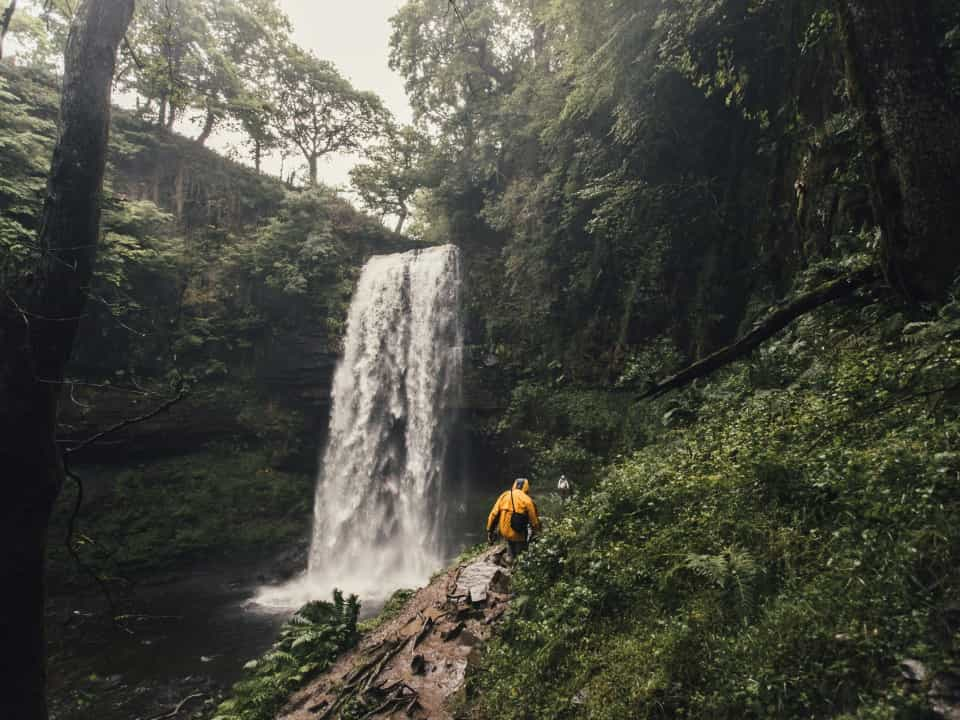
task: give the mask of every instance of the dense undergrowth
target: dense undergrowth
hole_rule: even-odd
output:
[[[476,718],[931,718],[925,691],[957,666],[956,606],[960,589],[960,413],[960,304],[954,302],[927,316],[864,297],[845,306],[809,316],[747,361],[667,402],[660,437],[635,453],[619,456],[525,555],[515,584],[519,601],[469,681],[470,713]],[[897,665],[909,657],[929,669],[925,684],[906,684]]]
[[[373,631],[398,615],[415,591],[408,589],[399,589],[392,594],[376,616],[358,623],[360,604],[353,594],[345,600],[341,591],[335,589],[332,602],[313,601],[304,606],[281,629],[278,641],[262,656],[245,664],[249,676],[234,685],[227,699],[220,704],[212,720],[271,720],[293,692],[312,677],[328,668],[339,654],[353,647],[362,635]]]
[[[354,645],[359,637],[357,622],[361,605],[354,594],[345,599],[339,590],[334,590],[333,602],[313,601],[304,606],[282,627],[278,641],[260,658],[248,662],[245,667],[252,675],[234,686],[230,698],[221,703],[212,720],[266,720],[274,717],[292,692],[307,678],[326,669],[340,653]]]
[[[309,476],[274,470],[265,451],[237,450],[226,447],[213,447],[199,453],[146,462],[134,467],[87,467],[76,469],[84,481],[87,502],[76,519],[74,542],[86,566],[103,577],[135,577],[174,570],[204,562],[240,557],[246,563],[293,547],[307,535],[310,521],[313,478]],[[76,500],[76,488],[71,483],[60,496],[51,528],[51,563],[54,583],[83,581],[87,574],[68,557],[63,541]]]

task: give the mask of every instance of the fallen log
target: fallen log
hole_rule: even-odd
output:
[[[873,266],[833,281],[826,283],[780,307],[754,326],[752,330],[734,342],[698,361],[679,372],[655,384],[640,395],[639,400],[657,398],[672,390],[681,388],[747,355],[764,342],[801,316],[828,303],[852,294],[855,290],[878,281],[881,277],[880,271]]]

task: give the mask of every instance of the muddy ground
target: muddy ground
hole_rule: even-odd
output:
[[[502,546],[489,549],[478,557],[444,573],[416,593],[397,616],[363,638],[357,647],[340,658],[333,667],[294,695],[279,716],[282,720],[332,720],[346,716],[370,719],[428,718],[432,720],[452,719],[451,709],[462,692],[468,666],[478,658],[480,645],[489,638],[494,624],[505,612],[511,597],[509,593],[509,564]]]

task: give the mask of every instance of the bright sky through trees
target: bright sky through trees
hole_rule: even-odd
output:
[[[389,42],[391,30],[389,19],[402,4],[404,0],[359,0],[349,3],[332,0],[279,0],[279,4],[291,19],[294,40],[300,47],[313,51],[319,58],[331,61],[356,88],[376,92],[401,124],[410,122],[412,115],[404,90],[402,79],[388,68]],[[348,154],[337,154],[319,162],[319,179],[328,185],[345,186],[349,184],[348,172],[356,161],[356,157]],[[210,143],[215,148],[224,149],[239,139],[231,134],[222,133]],[[281,164],[280,157],[270,157],[264,164],[264,171],[278,175]],[[298,161],[296,157],[287,159],[285,173]]]
[[[278,5],[289,16],[293,29],[292,38],[301,48],[311,51],[320,59],[330,61],[357,89],[377,93],[399,124],[409,123],[413,115],[405,94],[402,79],[388,68],[390,30],[390,19],[403,4],[405,0],[358,0],[349,4],[336,0],[278,0]],[[353,154],[335,153],[320,159],[318,173],[320,181],[328,185],[347,188],[349,184],[348,172],[359,159]],[[239,148],[242,138],[240,133],[221,125],[213,133],[208,144],[211,148],[249,162],[249,154]],[[293,154],[284,161],[276,154],[263,157],[263,171],[278,176],[282,169],[285,177],[295,168],[301,182],[305,177],[302,159]],[[196,137],[201,131],[203,117],[192,110],[184,120],[178,119],[174,127],[186,136]],[[114,102],[131,109],[137,101],[133,92],[121,93],[114,91]],[[42,0],[27,0],[21,3],[21,12],[41,15]],[[10,38],[10,55],[15,55],[19,48],[16,36]]]
[[[403,0],[358,0],[346,3],[336,0],[279,0],[279,5],[289,15],[293,28],[293,39],[299,46],[313,51],[319,58],[331,61],[356,88],[376,92],[401,124],[410,122],[412,115],[404,90],[402,79],[388,68],[390,27],[389,19],[403,3]],[[321,161],[319,171],[321,181],[333,185],[348,185],[348,172],[357,159],[348,155],[336,155],[330,159]],[[264,166],[268,172],[275,173],[279,171],[279,157]]]

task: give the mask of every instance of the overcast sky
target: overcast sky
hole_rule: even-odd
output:
[[[388,68],[390,25],[389,20],[405,0],[278,0],[278,4],[290,17],[295,42],[302,47],[313,51],[319,58],[331,61],[358,89],[376,92],[400,123],[411,121],[411,111],[404,91],[402,79]],[[319,171],[321,181],[334,186],[348,184],[348,171],[357,160],[349,156],[338,156],[321,161]],[[224,135],[211,142],[212,146],[222,149],[238,140]],[[277,174],[280,168],[279,157],[264,164],[265,171]]]

